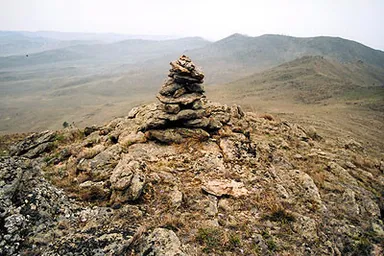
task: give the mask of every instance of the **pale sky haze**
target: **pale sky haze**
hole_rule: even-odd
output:
[[[212,40],[217,40],[235,33],[240,33],[252,36],[258,36],[264,34],[281,34],[302,37],[307,37],[324,35],[329,36],[338,36],[360,42],[376,49],[384,50],[384,0],[292,0],[288,1],[280,0],[238,0],[234,1],[218,0],[194,0],[190,1],[176,0],[29,0],[0,0],[0,30],[21,30],[28,31],[47,30],[69,32],[108,32],[128,34],[170,35],[185,36],[200,36]]]

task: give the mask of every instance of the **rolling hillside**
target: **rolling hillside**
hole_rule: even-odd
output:
[[[241,98],[259,97],[257,98],[280,100],[309,104],[316,103],[323,103],[327,100],[350,100],[365,97],[365,103],[369,105],[368,99],[384,96],[384,69],[372,66],[361,61],[353,63],[343,64],[325,58],[321,56],[306,56],[283,64],[263,72],[254,74],[219,87],[225,93],[230,92],[231,96],[236,95]],[[384,104],[384,101],[378,101],[377,104]]]
[[[225,84],[208,87],[208,94],[213,100],[224,102],[228,104],[240,103],[247,110],[261,114],[268,113],[276,117],[298,122],[302,124],[315,127],[322,134],[336,138],[358,138],[359,142],[380,153],[384,148],[383,140],[384,136],[383,126],[384,114],[384,70],[359,61],[354,63],[344,64],[318,56],[312,57],[303,57],[268,70]]]
[[[384,68],[384,52],[370,48],[359,43],[341,38],[333,37],[323,37],[301,38],[277,35],[265,35],[257,37],[250,37],[238,34],[235,34],[199,49],[188,52],[190,56],[201,64],[213,83],[221,83],[241,77],[245,74],[251,74],[256,71],[260,71],[304,56],[315,55],[319,55],[331,58],[343,63],[361,61],[368,64]]]

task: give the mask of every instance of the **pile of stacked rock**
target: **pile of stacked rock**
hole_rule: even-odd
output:
[[[168,79],[162,87],[157,97],[162,104],[166,113],[172,114],[176,114],[185,109],[191,109],[196,110],[202,108],[202,101],[204,90],[201,84],[203,83],[204,75],[186,55],[182,55],[179,59],[170,63],[172,67],[168,76]]]
[[[157,105],[150,111],[146,111],[145,124],[141,130],[159,129],[179,127],[190,128],[201,128],[205,130],[215,130],[221,128],[222,124],[229,121],[229,109],[218,109],[213,106],[209,106],[209,102],[205,100],[204,89],[202,85],[204,77],[204,75],[187,56],[182,55],[179,59],[170,63],[171,67],[167,80],[158,93],[157,98],[162,103]],[[223,113],[227,117],[221,118],[221,123],[212,115],[215,110],[228,113]],[[137,109],[132,112],[141,111]],[[219,108],[224,107],[220,105]],[[131,114],[136,115],[136,113]]]
[[[181,142],[184,140],[178,138],[194,137],[207,138],[211,136],[211,133],[219,130],[225,126],[233,131],[240,130],[244,130],[245,125],[243,118],[244,114],[239,106],[235,105],[231,107],[211,102],[205,99],[203,84],[204,75],[195,65],[188,56],[182,55],[179,59],[170,63],[171,67],[168,77],[157,96],[161,104],[152,104],[132,109],[128,116],[135,119],[139,126],[139,131],[146,132],[147,138],[154,139],[164,142]]]

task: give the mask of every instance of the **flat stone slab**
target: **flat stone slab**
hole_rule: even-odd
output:
[[[170,128],[172,129],[160,130],[150,130],[146,132],[146,135],[149,140],[155,140],[163,143],[170,144],[174,143],[178,144],[183,143],[188,139],[193,138],[202,141],[208,140],[210,138],[210,134],[202,129],[177,128]]]
[[[237,182],[233,180],[210,180],[203,185],[202,188],[207,193],[218,197],[226,195],[228,196],[232,196],[236,198],[247,195],[249,191],[243,186],[245,185],[241,182]]]
[[[205,96],[203,94],[199,93],[191,93],[189,94],[184,94],[177,98],[169,97],[159,94],[156,96],[159,101],[165,104],[175,104],[188,105],[199,99],[205,98]]]

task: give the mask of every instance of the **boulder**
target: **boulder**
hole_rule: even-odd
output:
[[[35,133],[29,136],[25,139],[17,144],[10,147],[10,154],[14,156],[19,156],[23,155],[26,157],[30,158],[34,158],[40,155],[40,154],[49,150],[52,148],[53,144],[52,142],[55,141],[56,137],[56,132],[52,131],[46,131],[39,133]]]
[[[144,169],[138,161],[132,160],[129,158],[123,158],[116,167],[113,171],[110,177],[111,188],[112,190],[111,201],[115,203],[123,203],[129,201],[135,201],[141,196],[145,183]]]
[[[70,215],[75,207],[75,203],[70,203],[64,192],[56,188],[44,179],[41,175],[39,169],[29,165],[30,160],[23,157],[0,157],[0,222],[1,226],[0,239],[0,255],[20,255],[19,251],[22,247],[25,252],[33,247],[29,240],[31,234],[42,233],[47,233],[58,219],[63,218],[64,213]]]
[[[108,179],[111,172],[117,164],[120,158],[120,154],[122,150],[121,146],[118,144],[116,144],[103,151],[98,154],[93,158],[88,159],[82,158],[77,165],[77,172],[83,172],[87,173],[92,177],[94,181],[100,181]]]
[[[168,229],[160,228],[156,228],[153,232],[148,235],[140,245],[140,255],[144,256],[156,256],[160,255],[169,256],[183,256],[187,255],[181,250],[181,243],[179,239],[173,231]]]

